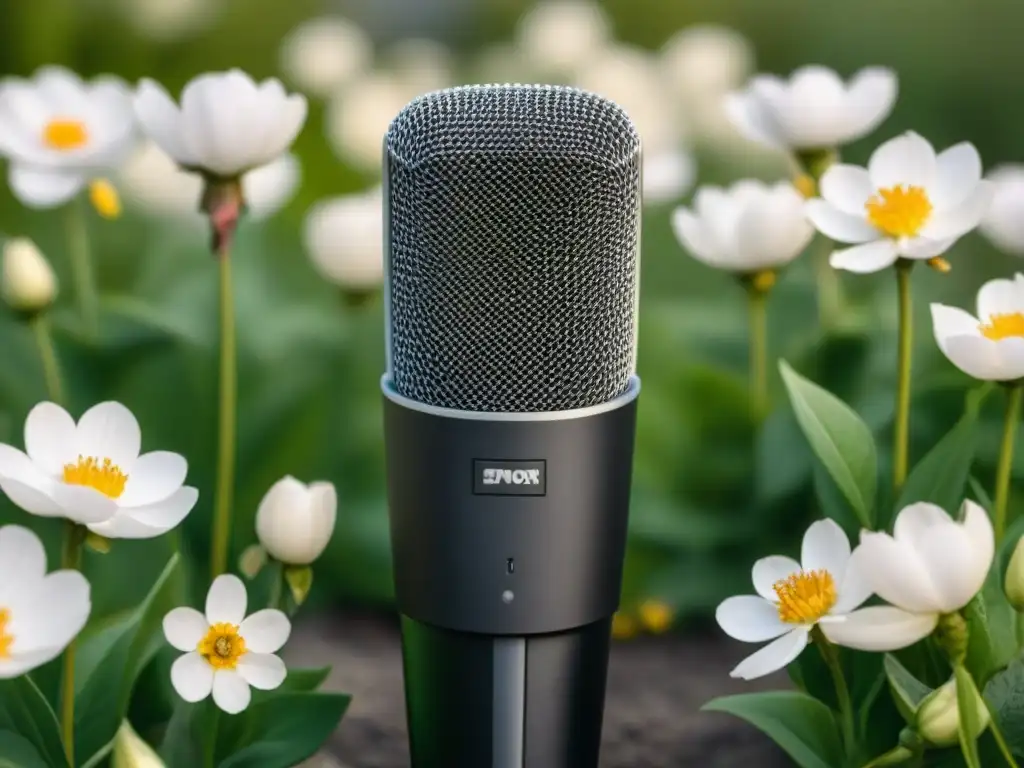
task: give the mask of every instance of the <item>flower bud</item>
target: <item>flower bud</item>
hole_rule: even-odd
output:
[[[317,482],[307,485],[290,476],[286,476],[271,487],[260,503],[256,517],[256,532],[261,544],[271,556],[278,561],[290,565],[308,565],[318,558],[327,546],[335,526],[337,499],[334,486],[326,482]]]
[[[113,749],[111,768],[165,768],[165,764],[149,744],[148,744],[136,733],[127,720],[124,720],[117,734]]]
[[[958,743],[960,723],[955,679],[951,679],[946,683],[931,693],[922,700],[916,714],[916,731],[929,744],[939,747],[952,746]],[[975,692],[975,705],[980,725],[978,732],[969,736],[975,740],[989,726],[989,715],[986,705],[979,695]]]
[[[1016,611],[1024,613],[1024,535],[1017,542],[1006,571],[1004,587],[1007,598]]]
[[[41,311],[52,305],[57,293],[57,281],[53,269],[33,241],[26,238],[15,238],[7,241],[3,246],[2,283],[2,295],[5,302],[15,311],[33,314]]]

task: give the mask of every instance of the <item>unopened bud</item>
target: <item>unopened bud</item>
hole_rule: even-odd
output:
[[[239,179],[222,179],[208,178],[201,199],[201,209],[207,216],[210,222],[212,234],[212,241],[211,245],[214,255],[220,258],[227,258],[241,217],[245,210],[244,193]]]
[[[57,281],[54,271],[34,242],[26,238],[14,238],[6,242],[3,247],[2,282],[2,295],[4,300],[11,308],[20,313],[35,314],[48,308],[56,298],[57,290]]]
[[[916,715],[915,731],[928,743],[937,747],[953,746],[959,742],[960,720],[955,679],[952,679],[928,695],[921,702]],[[978,732],[966,735],[972,740],[977,739],[989,725],[989,713],[984,702],[975,689],[974,693],[975,699],[974,706],[977,712]]]
[[[85,535],[85,545],[93,552],[100,554],[108,554],[111,549],[111,543],[110,539],[90,531]]]
[[[1007,568],[1005,578],[1004,587],[1007,598],[1016,611],[1024,613],[1024,535],[1017,542]]]
[[[150,745],[143,740],[134,730],[126,719],[116,735],[111,762],[111,768],[165,768],[165,764]]]
[[[259,573],[267,562],[267,551],[259,544],[253,544],[245,549],[239,559],[239,570],[244,576],[250,580],[254,579]]]
[[[309,565],[321,555],[329,543],[335,527],[337,504],[337,496],[333,484],[323,481],[305,484],[287,475],[272,486],[260,502],[256,517],[256,531],[259,541],[268,554],[276,560],[287,565]]]
[[[967,622],[959,612],[941,616],[933,636],[937,644],[945,653],[950,662],[955,665],[961,663],[966,655],[969,638],[969,628]]]

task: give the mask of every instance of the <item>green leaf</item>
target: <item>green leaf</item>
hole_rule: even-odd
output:
[[[766,734],[788,754],[800,768],[835,768],[842,765],[843,751],[839,730],[832,712],[825,704],[803,693],[779,691],[724,696],[710,702],[701,709],[726,713],[741,718]]]
[[[291,768],[315,754],[338,726],[352,698],[346,694],[307,692],[295,693],[287,692],[260,703],[253,703],[244,713],[232,718],[221,717],[217,743],[218,768]]]
[[[319,668],[301,669],[288,669],[286,678],[280,687],[275,690],[279,693],[286,692],[309,692],[316,691],[328,677],[332,668],[328,666]]]
[[[984,696],[991,707],[996,721],[1012,753],[1019,758],[1024,759],[1024,661],[1015,658],[1005,669],[992,677],[984,689]]]
[[[916,711],[922,700],[934,690],[919,680],[903,666],[897,658],[891,654],[885,654],[884,661],[884,669],[897,707],[907,723],[913,723]]]
[[[15,732],[7,730],[0,730],[0,768],[49,768],[32,743]]]
[[[780,369],[795,415],[812,449],[851,505],[862,525],[871,529],[877,482],[877,452],[871,431],[858,414],[831,393],[799,375],[784,361],[780,361]]]
[[[977,705],[978,694],[973,680],[965,667],[958,664],[954,669],[960,725],[959,732],[961,749],[965,760],[969,768],[981,768],[976,735],[981,731],[981,720]]]
[[[1017,614],[1007,600],[1003,587],[1002,571],[998,559],[992,566],[981,591],[965,606],[963,613],[970,627],[967,656],[964,664],[980,685],[984,686],[997,671],[1003,669],[1017,653]]]
[[[211,700],[207,699],[197,703],[190,703],[179,699],[164,734],[158,753],[168,768],[194,768],[202,764],[202,756],[209,753],[207,747],[212,737],[213,730],[219,720],[219,714]]]
[[[75,749],[79,762],[94,761],[111,748],[119,727],[126,714],[135,683],[143,668],[154,656],[163,642],[161,627],[163,616],[173,608],[178,585],[174,577],[179,574],[179,556],[174,554],[144,600],[132,613],[90,638],[91,642],[101,645],[99,649],[89,648],[85,655],[97,658],[91,673],[81,684],[76,696],[75,713]]]
[[[969,486],[974,495],[976,501],[987,511],[991,512],[993,506],[991,498],[987,491],[981,483],[974,475],[969,476]]]
[[[66,768],[68,764],[64,755],[58,720],[49,704],[28,675],[0,681],[0,729],[17,733],[28,740],[45,761],[48,766]]]

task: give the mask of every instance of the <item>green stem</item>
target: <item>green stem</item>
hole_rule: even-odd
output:
[[[284,567],[281,563],[276,563],[273,568],[273,576],[268,604],[268,608],[283,610],[282,605],[284,574]]]
[[[819,322],[823,329],[827,330],[834,327],[841,312],[842,302],[842,296],[840,278],[837,270],[831,266],[830,259],[834,244],[829,239],[822,239],[826,246],[821,253],[812,253],[816,281]]]
[[[750,333],[749,348],[749,368],[752,406],[756,421],[760,421],[766,414],[768,405],[767,376],[767,329],[766,306],[767,291],[752,285],[748,288]]]
[[[74,736],[75,656],[76,644],[74,640],[65,649],[63,656],[61,691],[61,732],[68,766],[74,766]],[[85,529],[70,521],[67,521],[61,561],[63,569],[76,570],[80,569],[82,542],[84,538]]]
[[[32,317],[31,324],[39,351],[48,395],[52,401],[59,404],[63,403],[63,389],[59,362],[47,320],[43,312]]]
[[[1001,541],[1006,529],[1010,481],[1011,479],[1015,441],[1020,419],[1022,398],[1024,388],[1017,382],[1007,387],[1007,399],[1002,440],[995,487],[993,507],[993,522],[997,545]]]
[[[216,761],[216,753],[217,739],[220,717],[220,710],[217,706],[213,706],[210,718],[210,724],[208,736],[209,740],[206,746],[204,757],[204,768],[214,768]]]
[[[237,405],[237,366],[235,318],[232,285],[230,255],[225,248],[218,255],[220,270],[219,310],[220,314],[220,357],[218,450],[216,488],[212,537],[211,570],[213,579],[226,572],[230,537],[230,527],[234,484]]]
[[[78,307],[87,337],[94,341],[98,335],[98,297],[87,229],[86,208],[85,199],[80,197],[69,204],[67,210],[68,245]]]
[[[836,693],[840,716],[844,743],[846,747],[847,755],[852,755],[855,745],[854,711],[849,690],[836,648],[824,635],[816,625],[811,633],[812,638],[818,647],[823,659],[828,667],[832,678]]]
[[[907,260],[899,260],[896,264],[898,303],[898,364],[893,456],[893,483],[894,499],[898,499],[908,471],[908,457],[912,332],[912,306],[910,280],[911,270],[914,262]]]

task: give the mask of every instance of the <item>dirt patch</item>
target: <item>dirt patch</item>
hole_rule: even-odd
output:
[[[744,724],[726,716],[698,712],[701,705],[716,695],[783,686],[786,679],[774,678],[755,684],[731,680],[727,673],[753,647],[732,643],[707,630],[620,642],[613,644],[606,702],[601,768],[784,768],[793,764],[765,738]],[[408,768],[399,636],[395,622],[379,616],[343,615],[309,619],[298,626],[285,654],[290,663],[307,667],[333,665],[326,687],[354,694],[352,707],[326,750],[350,768]]]

